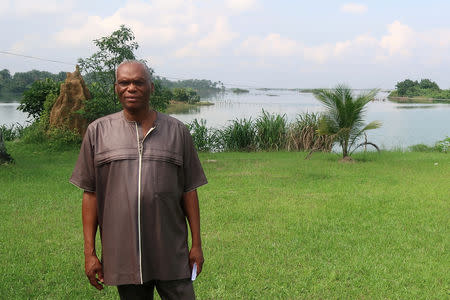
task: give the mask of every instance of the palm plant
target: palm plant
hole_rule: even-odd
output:
[[[343,158],[350,156],[358,147],[365,145],[371,145],[379,149],[375,144],[366,141],[358,145],[356,143],[360,137],[364,134],[366,130],[379,128],[382,124],[378,121],[374,121],[364,126],[363,118],[366,106],[374,97],[378,91],[376,88],[368,92],[354,95],[349,87],[345,85],[339,85],[332,90],[320,89],[314,92],[315,97],[324,105],[326,109],[319,123],[318,133],[322,135],[326,134],[334,136],[334,141],[341,146],[343,153]]]

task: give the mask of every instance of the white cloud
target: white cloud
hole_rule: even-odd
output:
[[[305,60],[310,61],[316,63],[322,64],[328,61],[329,60],[332,55],[333,57],[334,46],[330,44],[324,44],[322,45],[310,47],[304,47],[303,50],[303,56]]]
[[[250,10],[250,9],[255,7],[256,3],[256,0],[227,0],[226,3],[227,7],[234,11],[238,12],[242,12]]]
[[[173,0],[157,1],[150,3],[138,0],[131,0],[126,3],[124,7],[120,8],[113,14],[106,17],[92,16],[88,16],[84,18],[72,18],[75,22],[70,25],[65,27],[55,34],[54,38],[56,42],[68,46],[77,46],[91,44],[93,39],[108,35],[113,31],[119,28],[120,25],[125,24],[131,28],[134,33],[139,44],[144,44],[156,46],[174,42],[179,38],[196,35],[199,30],[199,26],[195,21],[192,4],[190,1]]]
[[[402,24],[398,21],[396,21],[389,25],[388,26],[388,30],[389,34],[382,37],[380,42],[380,46],[388,51],[389,55],[392,56],[398,54],[402,56],[411,56],[411,50],[415,45],[417,36],[415,32],[410,28],[406,25]]]
[[[368,9],[367,5],[355,3],[345,3],[347,4],[343,4],[340,8],[340,11],[345,13],[358,14],[363,14],[367,12],[368,10]]]
[[[238,34],[232,31],[229,26],[228,19],[222,16],[217,18],[213,30],[208,33],[207,35],[196,42],[192,42],[185,46],[175,52],[175,56],[179,58],[185,57],[208,56],[217,56],[220,54],[220,50],[227,45],[234,39],[238,37]]]
[[[359,35],[352,39],[340,41],[333,43],[323,43],[315,45],[306,45],[300,41],[287,38],[275,33],[262,37],[253,36],[244,40],[236,50],[237,55],[254,56],[259,62],[259,58],[282,57],[289,57],[294,61],[299,62],[303,61],[318,65],[329,63],[348,63],[352,64],[363,63],[374,64],[378,63],[395,64],[402,62],[414,60],[414,64],[418,62],[428,65],[450,60],[448,54],[450,50],[450,29],[444,29],[429,31],[417,32],[408,26],[398,21],[388,24],[386,33],[378,38],[368,34]]]
[[[8,13],[11,7],[11,1],[9,0],[6,0],[2,1],[2,2],[0,6],[0,16]]]
[[[70,12],[74,4],[72,0],[45,0],[37,1],[17,0],[12,1],[12,5],[7,3],[7,8],[9,5],[9,11],[13,14],[20,16],[29,16],[41,14],[57,14],[66,12]]]
[[[39,42],[40,41],[40,37],[36,35],[26,35],[20,40],[12,44],[9,50],[10,51],[14,53],[17,53],[26,54],[27,52],[28,45],[35,44]]]
[[[286,38],[281,37],[281,35],[277,33],[272,33],[263,38],[254,36],[250,37],[243,41],[238,49],[237,48],[236,54],[263,56],[291,56],[296,54],[299,48],[298,43],[294,40]]]

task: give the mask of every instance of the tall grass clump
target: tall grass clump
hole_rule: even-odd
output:
[[[258,146],[259,150],[281,150],[285,148],[286,142],[286,135],[288,126],[285,114],[281,115],[275,114],[271,114],[263,110],[262,111],[262,115],[256,119],[255,125],[256,133],[256,139]]]
[[[256,137],[255,126],[251,118],[247,119],[240,119],[232,120],[230,124],[220,131],[220,139],[222,144],[225,151],[251,151],[256,149]]]
[[[194,145],[198,151],[206,152],[211,151],[219,151],[221,147],[219,140],[219,135],[218,130],[206,127],[206,120],[202,119],[199,120],[195,119],[191,122],[186,124],[186,125],[190,132],[193,140]]]
[[[290,124],[287,133],[287,137],[286,150],[291,151],[311,151],[309,150],[330,152],[333,144],[333,138],[329,135],[319,135],[317,131],[319,127],[319,123],[321,116],[317,113],[304,113],[298,115],[296,120]]]
[[[319,135],[318,131],[321,115],[314,113],[307,113],[299,115],[295,121],[290,124],[287,120],[286,115],[272,114],[262,109],[262,113],[257,119],[247,118],[231,120],[223,129],[208,128],[204,119],[199,120],[195,119],[191,122],[186,124],[191,133],[194,144],[198,151],[207,152],[233,151],[237,152],[242,151],[278,151],[282,150],[293,151],[315,151],[330,152],[332,148],[334,140],[332,135]]]
[[[450,146],[450,137],[446,137],[446,138],[440,141],[436,142],[434,146],[430,146],[423,144],[418,144],[410,146],[407,148],[412,152],[440,152],[447,153]]]
[[[24,129],[25,127],[19,123],[15,123],[8,126],[4,124],[0,126],[0,131],[5,141],[11,141],[20,138],[23,134]]]

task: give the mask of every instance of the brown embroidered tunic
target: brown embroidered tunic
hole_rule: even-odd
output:
[[[70,181],[72,183],[85,191],[96,192],[98,209],[98,216],[102,245],[102,259],[105,283],[109,285],[138,284],[152,280],[172,280],[191,277],[188,259],[187,226],[182,206],[182,194],[207,183],[205,176],[188,130],[183,123],[162,113],[158,113],[154,126],[146,136],[141,136],[140,124],[126,120],[122,111],[99,119],[90,124],[85,135],[77,162]]]

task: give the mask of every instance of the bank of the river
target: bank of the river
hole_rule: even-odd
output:
[[[171,100],[165,112],[165,113],[170,114],[188,113],[192,110],[194,110],[202,106],[207,106],[214,105],[214,103],[206,101],[202,101],[197,103],[191,104],[184,102]]]
[[[250,89],[250,93],[236,94],[229,92],[222,93],[201,100],[215,104],[213,105],[188,105],[184,104],[172,105],[167,113],[186,123],[190,123],[195,119],[205,119],[207,127],[221,129],[228,125],[231,120],[247,118],[254,120],[260,116],[263,109],[268,112],[286,116],[289,122],[295,121],[299,114],[308,112],[320,113],[324,109],[311,93],[302,93],[297,90],[266,89],[262,90]],[[383,124],[381,128],[368,132],[368,140],[385,149],[406,148],[412,145],[423,143],[431,146],[438,141],[450,135],[450,126],[447,119],[450,114],[450,105],[446,103],[398,103],[391,101],[373,101],[368,104],[365,118],[367,122],[377,120]],[[5,124],[9,126],[16,123],[27,125],[27,116],[23,112],[16,110],[18,103],[0,103],[0,125]],[[380,92],[376,98],[383,99],[387,98],[388,92]]]
[[[339,155],[315,153],[310,160],[304,160],[305,153],[261,152],[257,153],[199,153],[209,184],[199,189],[202,220],[203,249],[206,261],[203,271],[195,283],[198,299],[415,299],[419,298],[444,299],[448,296],[450,260],[448,248],[450,241],[448,175],[450,171],[450,156],[442,153],[413,153],[391,152],[356,154],[356,164],[339,164]],[[38,145],[6,144],[16,161],[14,165],[0,166],[0,229],[1,257],[0,299],[118,299],[116,287],[109,287],[100,293],[88,284],[84,271],[81,213],[81,191],[68,182],[79,150],[48,153]]]
[[[2,92],[0,92],[0,103],[4,103],[19,102],[22,97],[22,93],[3,92]]]
[[[424,97],[419,96],[415,97],[395,97],[389,96],[388,99],[393,102],[400,103],[448,103],[450,104],[450,99],[440,99]]]

